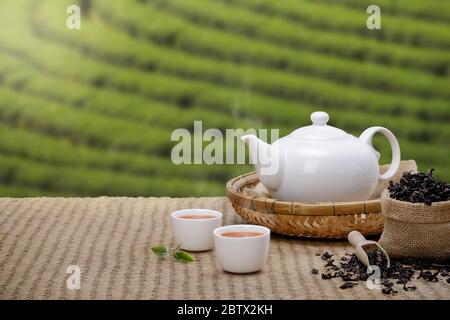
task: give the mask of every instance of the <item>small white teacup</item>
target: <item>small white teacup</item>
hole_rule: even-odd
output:
[[[218,228],[214,230],[214,242],[216,257],[221,267],[226,271],[234,273],[249,273],[258,271],[262,269],[266,263],[269,254],[270,238],[270,230],[266,227],[255,225],[231,225]]]
[[[214,247],[213,234],[213,230],[222,225],[222,213],[216,210],[204,209],[186,209],[175,211],[171,213],[172,231],[174,237],[177,245],[181,243],[181,249],[188,251],[204,251],[212,249]]]

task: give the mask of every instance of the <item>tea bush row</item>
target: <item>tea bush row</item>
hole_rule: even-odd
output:
[[[87,111],[137,122],[141,124],[145,124],[172,130],[178,128],[191,128],[195,120],[202,120],[205,127],[211,127],[223,129],[242,125],[244,121],[231,118],[226,114],[195,107],[183,109],[174,104],[170,104],[163,101],[155,100],[137,95],[123,93],[107,88],[101,88],[97,89],[91,86],[81,83],[62,78],[56,77],[30,72],[25,83],[21,86],[21,91],[27,93],[69,105],[75,108],[79,108]],[[11,86],[14,86],[14,81],[11,79]],[[60,90],[52,90],[57,86]]]
[[[435,136],[439,136],[445,140],[448,138],[448,132],[434,132],[429,130],[432,125],[425,131],[421,132],[415,129],[416,125],[410,124],[403,120],[391,119],[384,117],[378,117],[369,119],[362,113],[359,117],[356,113],[346,114],[338,113],[332,120],[334,124],[340,126],[357,134],[366,127],[363,125],[370,124],[377,125],[379,120],[384,125],[390,127],[393,131],[397,133],[399,126],[399,122],[403,121],[404,127],[409,129],[410,135],[416,140],[420,140],[422,136],[429,140]],[[434,150],[426,151],[424,149],[427,144],[414,144],[409,148],[403,148],[405,155],[416,158],[417,160],[422,159],[428,163],[433,163],[442,159],[446,159],[445,155],[438,156],[434,156],[439,149],[437,146]],[[88,91],[83,95],[76,90],[71,92],[71,82],[68,82],[67,87],[61,85],[58,93],[62,99],[65,96],[71,96],[70,100],[73,101],[85,100],[95,92],[88,90],[84,86],[82,91],[86,90]],[[51,94],[51,89],[58,83],[63,84],[64,82],[59,79],[48,78],[39,78],[32,82],[42,84],[42,88],[46,94]],[[121,102],[119,96],[113,95],[114,91],[106,91],[101,99],[102,103],[92,105],[101,105],[110,103],[114,106],[114,101]],[[24,84],[22,90],[35,90],[33,85],[28,84]],[[309,114],[306,112],[301,120],[306,124],[309,120],[308,118]],[[294,126],[283,129],[282,134],[285,134],[296,127]],[[406,139],[402,139],[404,145],[407,141]],[[115,107],[120,108],[120,103]],[[6,77],[5,82],[9,81]],[[125,99],[124,103],[129,101]],[[45,81],[39,82],[40,79]],[[110,96],[110,101],[107,100]]]
[[[0,193],[2,197],[31,197],[54,196],[70,196],[70,194],[66,192],[59,190],[47,191],[41,190],[34,188],[26,187],[15,185],[4,185],[0,184]]]
[[[87,144],[101,148],[113,147],[118,150],[143,153],[167,155],[171,153],[170,132],[163,134],[160,128],[151,128],[123,120],[99,115],[79,109],[70,109],[37,97],[30,97],[23,94],[19,94],[1,87],[0,92],[3,98],[0,104],[0,114],[2,119],[10,123],[23,124],[35,130],[48,134],[69,137],[73,142]],[[337,116],[338,125],[358,135],[365,128],[361,128],[361,122],[363,126],[382,124],[397,132],[396,128],[398,120],[394,119],[386,121],[385,118],[358,119],[357,115],[352,114],[345,117]],[[443,141],[449,137],[448,130],[444,125],[443,128],[447,130],[441,133],[428,130],[421,133],[428,139],[437,135]],[[428,144],[412,143],[409,154],[413,155],[418,154],[417,150],[422,150]],[[427,163],[432,163],[436,153],[420,153],[427,158]],[[292,128],[282,130],[281,135],[287,134]],[[418,134],[416,129],[412,128],[410,134]],[[67,117],[61,117],[64,113]]]
[[[150,78],[157,78],[151,83],[158,83],[158,86],[147,85],[144,81],[137,83],[140,86],[145,85],[147,95],[153,87],[159,89],[155,97],[172,100],[174,102],[182,99],[188,93],[193,105],[194,104],[205,108],[219,106],[219,99],[223,97],[223,103],[224,110],[231,111],[233,106],[229,105],[229,97],[234,95],[228,93],[226,89],[199,83],[192,81],[187,82],[183,80],[171,78],[153,73],[148,73],[145,77],[146,81]],[[357,130],[362,130],[367,123],[382,124],[392,124],[390,127],[397,131],[399,135],[421,141],[429,141],[435,137],[438,139],[447,139],[449,129],[446,125],[432,124],[426,124],[420,120],[409,118],[391,118],[374,115],[367,119],[367,114],[363,112],[349,111],[342,111],[334,114],[333,119],[334,123],[342,127],[347,127]],[[248,116],[263,117],[271,123],[292,123],[287,128],[309,123],[309,114],[317,108],[310,107],[301,107],[301,104],[296,104],[264,97],[259,97],[255,94],[251,99],[251,105],[242,106],[242,110],[238,110]],[[90,72],[85,75],[91,78],[95,73],[95,68],[89,68]],[[114,80],[116,73],[112,73],[108,81]],[[285,112],[281,112],[275,108],[276,104]],[[133,132],[137,132],[141,127],[137,126]],[[118,77],[116,79],[120,82],[122,78]],[[182,84],[176,84],[176,82],[182,82]],[[83,76],[85,73],[78,73]],[[163,140],[160,145],[164,145]],[[125,70],[120,71],[129,73]],[[279,103],[270,103],[276,101]],[[167,137],[171,136],[167,133]]]
[[[75,142],[102,147],[111,146],[119,150],[136,151],[151,154],[166,154],[171,151],[169,143],[171,132],[160,128],[140,124],[116,118],[99,115],[79,109],[72,108],[40,98],[28,96],[0,86],[0,116],[4,121],[33,128],[38,131],[62,137],[68,137]]]
[[[426,116],[427,112],[423,108],[425,101],[402,95],[387,95],[336,84],[331,82],[314,79],[309,77],[293,76],[285,73],[263,70],[256,68],[252,69],[248,67],[242,68],[236,66],[233,70],[233,65],[215,62],[208,63],[203,59],[194,60],[193,56],[184,60],[178,55],[170,54],[171,50],[155,54],[157,60],[148,61],[143,65],[153,63],[153,67],[177,76],[192,77],[197,80],[208,76],[214,81],[221,81],[231,85],[233,82],[237,86],[241,85],[240,80],[248,74],[252,74],[251,83],[252,87],[262,92],[283,97],[284,99],[297,100],[301,99],[313,105],[321,105],[332,108],[348,108],[376,110],[378,112],[382,109],[387,111],[398,112],[403,110],[414,109]],[[440,121],[446,121],[444,117],[448,115],[446,102],[436,99],[426,101],[427,106],[434,109],[433,115],[441,111]],[[104,51],[100,56],[93,57],[99,59],[106,59],[120,54],[118,49],[113,53],[94,45],[99,42],[92,39],[89,48],[95,56],[100,51]],[[71,42],[87,51],[88,37],[79,37],[85,41],[83,46],[75,41]],[[123,56],[122,60],[137,60],[136,56],[128,57]],[[148,60],[148,55],[142,53],[141,57],[146,56]],[[129,49],[133,46],[121,46]],[[111,62],[118,59],[110,58]],[[207,85],[199,84],[202,88]],[[218,90],[224,90],[221,88],[214,88]],[[322,93],[326,91],[326,96]],[[207,83],[212,87],[211,83]]]
[[[226,92],[221,95],[218,88],[212,86],[208,87],[205,83],[195,83],[192,81],[180,83],[180,79],[176,79],[154,73],[151,74],[145,73],[147,82],[138,80],[145,80],[140,78],[136,71],[130,74],[125,70],[102,64],[102,68],[100,68],[100,73],[108,74],[110,76],[103,78],[107,81],[117,80],[117,86],[122,89],[125,87],[123,80],[130,80],[134,84],[140,86],[144,86],[142,91],[147,92],[157,87],[158,91],[156,95],[160,98],[165,98],[179,100],[190,100],[206,107],[220,107],[219,98],[225,98],[223,104],[225,108],[229,108],[229,97],[233,95]],[[292,108],[284,101],[277,101],[280,107],[287,111],[285,114],[280,112],[275,107],[277,104],[265,97],[258,99],[256,95],[252,97],[253,106],[250,115],[263,116],[268,114],[271,120],[279,118],[285,122],[295,120],[296,125],[298,125],[299,118],[306,122],[310,111],[315,110],[312,108],[303,111],[297,104],[291,104]],[[95,62],[89,61],[78,56],[70,50],[62,51],[62,56],[71,54],[70,58],[75,59],[74,64],[76,64],[76,58],[83,61],[89,72],[82,72],[85,70],[78,68],[57,69],[55,65],[53,68],[59,72],[68,70],[76,73],[75,77],[87,77],[88,81],[93,77],[98,77],[95,72],[99,67],[99,62]],[[398,125],[410,131],[411,135],[422,137],[424,141],[429,140],[429,133],[422,134],[414,131],[410,126],[414,126],[414,122],[404,126]],[[38,56],[43,62],[52,63],[55,59],[46,59],[45,53],[45,47]],[[148,77],[157,78],[152,83],[148,84]],[[185,96],[192,93],[197,94],[201,93],[201,97],[195,96]],[[299,114],[298,109],[303,117],[292,117],[296,114]],[[433,126],[427,125],[426,132]],[[194,90],[187,90],[189,86]],[[344,119],[347,115],[342,113]],[[258,110],[261,110],[261,114],[258,114]],[[181,89],[180,93],[175,91]],[[126,77],[123,73],[128,73]],[[356,114],[352,112],[354,118]],[[401,121],[396,119],[396,123]],[[417,128],[422,127],[418,124]],[[56,48],[52,47],[53,51]],[[154,83],[159,85],[152,85]],[[171,89],[176,88],[176,90]]]
[[[75,144],[71,141],[57,136],[50,136],[30,130],[30,128],[16,128],[0,123],[0,153],[12,155],[38,162],[56,166],[80,166],[95,169],[102,169],[142,176],[180,177],[187,179],[205,179],[223,181],[232,176],[243,172],[244,167],[238,168],[231,166],[222,167],[213,165],[209,166],[189,165],[174,165],[168,157],[159,157],[115,150],[111,148],[96,148],[86,145]]]
[[[281,74],[272,68],[278,68],[286,78],[285,83],[290,77],[296,79],[288,71],[302,75],[306,74],[319,78],[339,84],[350,84],[354,86],[376,89],[383,93],[399,92],[426,97],[450,97],[447,89],[447,80],[421,72],[371,64],[305,51],[296,51],[236,35],[232,35],[208,29],[204,30],[211,33],[208,38],[206,51],[201,45],[197,47],[198,38],[201,42],[204,37],[196,37],[190,41],[190,47],[202,56],[197,56],[157,44],[160,32],[153,35],[156,43],[145,42],[138,38],[134,40],[119,30],[111,33],[110,28],[97,19],[91,22],[86,21],[83,29],[76,33],[68,33],[59,27],[63,21],[45,16],[36,25],[45,36],[80,47],[91,54],[95,54],[117,63],[134,65],[144,69],[162,69],[167,72],[173,72],[188,76],[203,78],[236,86],[241,85],[243,77],[247,74],[261,73],[269,75],[263,78],[270,78],[270,73]],[[279,93],[279,87],[285,87],[283,76],[281,83],[253,83],[263,91]],[[246,52],[248,48],[250,55],[243,65],[240,57]],[[223,36],[234,37],[234,39],[222,40]],[[164,26],[170,23],[170,19],[164,19]],[[234,47],[229,45],[230,40],[236,43]],[[47,11],[53,6],[49,5],[44,7]],[[223,60],[232,60],[235,64]],[[185,52],[192,51],[185,47]],[[261,79],[257,74],[255,80]],[[155,21],[155,25],[163,25]],[[277,88],[271,87],[278,84]],[[183,27],[183,33],[187,32]],[[54,17],[58,16],[56,11]],[[210,58],[212,53],[214,59]],[[257,59],[256,64],[253,59]]]
[[[62,190],[68,193],[76,194],[80,196],[106,196],[110,195],[119,196],[131,195],[136,196],[165,196],[169,194],[173,196],[180,196],[189,194],[193,196],[219,195],[223,190],[223,183],[218,183],[201,180],[186,180],[178,178],[158,177],[139,177],[132,175],[98,169],[93,170],[81,167],[67,166],[54,166],[31,161],[17,157],[0,154],[0,180],[4,184],[40,190],[48,194],[53,192],[58,193]]]
[[[384,41],[388,41],[396,43],[402,43],[412,46],[420,46],[425,48],[434,47],[444,49],[450,48],[450,38],[446,35],[450,32],[450,28],[445,24],[411,18],[397,15],[393,16],[389,10],[384,7],[382,3],[378,4],[382,7],[382,22],[383,26],[379,31],[375,32],[363,27],[366,21],[367,15],[365,11],[369,4],[367,2],[357,8],[350,8],[337,4],[330,3],[324,4],[302,0],[292,0],[280,1],[258,0],[241,1],[237,0],[224,0],[226,2],[245,7],[253,12],[261,12],[271,16],[289,18],[296,23],[307,25],[309,27],[332,31],[337,30],[340,32],[350,32],[358,35],[377,38]],[[183,1],[181,0],[167,0],[169,3]],[[205,10],[214,10],[211,8],[205,8]]]
[[[379,0],[377,2],[379,6],[393,15],[398,15],[408,17],[412,19],[418,18],[433,21],[438,21],[446,23],[450,20],[450,3],[445,1],[438,0],[416,1],[408,1],[408,5],[404,5],[404,2],[396,0]],[[366,0],[313,0],[325,3],[332,3],[357,9],[359,9],[368,5]]]
[[[332,32],[309,28],[295,23],[273,17],[267,17],[253,13],[249,11],[237,10],[215,2],[181,2],[175,3],[162,1],[156,2],[148,2],[145,6],[134,3],[127,3],[122,1],[109,8],[105,5],[108,1],[100,0],[92,4],[109,15],[129,16],[125,12],[141,12],[142,17],[155,11],[154,17],[162,19],[167,12],[177,15],[179,23],[187,20],[202,26],[209,26],[217,29],[240,34],[266,40],[282,46],[289,46],[301,50],[307,49],[327,53],[363,60],[374,60],[381,63],[424,68],[438,74],[447,74],[449,57],[448,51],[433,49],[427,49],[387,42],[381,42],[375,39],[337,32]],[[171,35],[166,38],[162,35],[159,39],[173,42],[178,40]],[[146,19],[142,20],[138,17],[134,21],[138,24],[144,24]],[[180,29],[174,26],[171,31]],[[146,28],[153,28],[153,25]],[[364,19],[361,23],[365,23]]]

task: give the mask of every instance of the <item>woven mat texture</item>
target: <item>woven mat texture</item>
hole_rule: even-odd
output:
[[[273,235],[268,264],[261,272],[248,275],[236,275],[223,272],[216,262],[213,251],[195,254],[198,261],[187,264],[167,260],[161,261],[148,249],[150,245],[171,243],[170,212],[185,208],[211,208],[224,212],[224,225],[242,222],[226,198],[102,198],[56,198],[0,199],[0,299],[450,299],[450,285],[446,283],[428,283],[422,280],[416,280],[417,290],[413,292],[402,292],[394,297],[387,297],[377,291],[367,289],[364,283],[353,289],[339,289],[340,280],[322,280],[319,275],[311,275],[311,268],[321,268],[324,262],[314,253],[328,251],[343,254],[352,250],[345,241],[312,241]],[[69,265],[78,265],[81,271],[81,289],[68,289],[66,283],[68,276],[66,270]]]

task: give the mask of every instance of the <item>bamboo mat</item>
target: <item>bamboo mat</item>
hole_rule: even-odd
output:
[[[178,263],[171,260],[159,261],[154,254],[149,252],[149,245],[166,244],[171,242],[169,212],[184,208],[212,208],[224,212],[224,224],[242,223],[241,219],[237,216],[226,198],[100,198],[56,198],[0,199],[0,299],[450,299],[450,285],[446,283],[428,283],[421,280],[416,280],[417,292],[402,292],[394,297],[388,297],[379,292],[367,289],[363,282],[353,289],[339,289],[340,280],[322,280],[319,275],[311,275],[311,268],[321,268],[324,262],[314,253],[328,251],[343,254],[352,250],[344,241],[320,241],[302,240],[273,235],[268,263],[261,273],[246,275],[236,275],[223,272],[216,263],[213,251],[195,254],[198,261],[188,264]],[[81,273],[81,289],[68,289],[66,282],[69,275],[65,271],[70,264],[79,266]]]

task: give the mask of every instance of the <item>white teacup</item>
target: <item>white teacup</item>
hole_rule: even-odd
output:
[[[226,271],[234,273],[249,273],[258,271],[262,269],[266,263],[269,254],[270,238],[270,230],[266,227],[255,225],[230,225],[228,226],[220,227],[214,230],[214,242],[216,257],[221,267]],[[261,235],[244,237],[231,237],[223,235],[232,232],[254,232],[259,233]]]
[[[216,210],[204,209],[186,209],[180,210],[171,213],[172,231],[177,245],[181,243],[181,249],[189,251],[204,251],[212,249],[214,247],[213,234],[213,230],[221,226],[222,224],[222,213]],[[183,216],[196,216],[196,219],[183,218]],[[201,218],[201,216],[212,216],[212,218]]]

